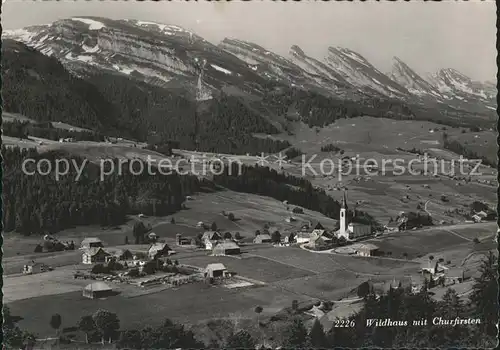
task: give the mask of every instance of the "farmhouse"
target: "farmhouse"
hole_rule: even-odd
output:
[[[472,216],[472,220],[476,223],[478,223],[482,221],[482,218],[478,215],[476,214]]]
[[[323,229],[314,229],[310,235],[309,246],[311,248],[315,250],[321,250],[327,248],[331,245],[332,241],[333,240],[325,235],[326,231]]]
[[[108,249],[105,251],[111,255],[106,259],[110,260],[113,258],[117,260],[131,260],[133,259],[133,255],[131,251],[127,249]]]
[[[305,243],[309,243],[311,236],[309,232],[299,231],[295,236],[295,242],[300,244]]]
[[[50,267],[45,264],[41,263],[37,263],[33,261],[31,261],[31,262],[23,266],[23,274],[35,274],[50,271],[51,269]]]
[[[471,278],[471,276],[470,272],[465,273],[467,272],[463,269],[461,268],[451,268],[446,271],[445,275],[445,279],[447,283],[455,284],[456,283],[460,283],[467,279]]]
[[[270,235],[268,234],[260,234],[255,237],[253,241],[255,243],[271,243],[272,241],[272,239]]]
[[[208,264],[205,270],[204,275],[206,277],[215,278],[219,277],[223,277],[227,274],[227,270],[225,266],[221,263],[215,263],[211,264]]]
[[[202,241],[209,240],[221,240],[222,238],[222,236],[216,231],[207,231],[203,234],[202,239]]]
[[[419,285],[418,281],[414,281],[411,277],[401,277],[399,278],[393,278],[392,280],[385,282],[385,283],[383,287],[383,292],[386,293],[391,289],[396,289],[400,288],[405,289],[409,288],[414,291],[415,287],[419,287]]]
[[[82,263],[85,264],[105,263],[106,261],[110,256],[110,254],[100,247],[93,247],[91,248],[85,249],[83,250],[82,259]]]
[[[148,251],[148,255],[150,259],[154,259],[165,256],[168,256],[168,253],[170,250],[169,246],[165,243],[154,243],[149,247]]]
[[[177,235],[176,233],[176,244],[180,246],[182,246],[193,245],[193,239],[189,239],[189,238],[182,237],[182,234],[178,233]]]
[[[92,283],[86,286],[83,290],[83,296],[92,299],[100,298],[104,298],[113,295],[113,292],[111,288],[106,283],[98,281],[99,282]]]
[[[231,241],[225,241],[223,242],[217,243],[213,249],[213,255],[217,256],[220,255],[237,255],[241,253],[240,248],[235,242]]]
[[[480,212],[476,212],[475,215],[476,215],[483,219],[487,217],[488,215],[487,213],[483,211],[478,211]]]
[[[375,255],[379,248],[375,245],[367,243],[363,244],[359,244],[355,249],[357,255],[364,256],[371,256]]]
[[[90,238],[85,238],[81,243],[81,249],[86,249],[93,248],[104,247],[103,243],[99,238],[93,237],[88,237]]]
[[[218,232],[214,231],[208,231],[203,234],[202,238],[202,242],[205,246],[206,250],[212,250],[215,245],[216,245],[218,241],[222,240],[221,236]]]

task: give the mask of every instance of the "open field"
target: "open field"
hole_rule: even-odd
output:
[[[249,318],[255,317],[253,310],[258,304],[264,308],[264,314],[270,315],[291,304],[294,299],[301,301],[321,299],[335,300],[352,297],[356,286],[369,279],[388,281],[417,274],[421,265],[427,258],[423,257],[415,261],[393,259],[397,256],[396,249],[404,249],[410,256],[434,254],[437,258],[453,259],[453,266],[476,267],[482,254],[474,254],[472,243],[441,229],[430,229],[418,231],[396,233],[372,240],[383,249],[384,244],[394,246],[393,258],[363,257],[309,252],[297,247],[272,247],[268,245],[251,245],[244,247],[242,257],[210,257],[205,251],[181,252],[175,256],[181,263],[203,267],[212,262],[221,262],[230,270],[240,276],[265,282],[266,286],[256,285],[232,290],[221,286],[211,287],[203,283],[192,284],[170,289],[158,288],[140,293],[141,289],[131,286],[111,284],[121,294],[102,300],[89,300],[82,297],[80,291],[87,281],[73,280],[71,274],[73,267],[63,267],[49,273],[30,276],[9,277],[5,279],[4,294],[13,314],[25,316],[21,326],[49,336],[52,330],[46,321],[55,312],[61,313],[65,327],[74,325],[82,315],[89,314],[102,307],[119,314],[123,328],[140,327],[145,323],[153,325],[158,324],[166,317],[191,324],[211,318],[234,316]],[[485,223],[467,226],[460,225],[448,226],[454,230],[464,231],[478,226],[486,231],[490,228]],[[137,288],[137,294],[127,290]]]
[[[446,231],[437,229],[427,229],[429,230],[415,231],[408,231],[399,233],[385,237],[371,239],[370,242],[378,246],[385,253],[391,252],[391,257],[399,258],[403,258],[403,254],[406,253],[409,259],[414,259],[425,254],[466,242],[467,241]]]
[[[173,215],[177,224],[186,227],[195,228],[199,221],[208,224],[215,222],[222,231],[240,232],[241,236],[254,238],[256,229],[262,230],[265,223],[270,223],[270,233],[277,229],[282,232],[299,227],[306,221],[320,221],[327,229],[335,226],[336,220],[327,217],[319,213],[304,209],[304,214],[292,214],[298,221],[291,223],[284,222],[286,218],[292,215],[283,203],[274,199],[267,197],[230,191],[222,191],[215,193],[193,195],[193,200],[185,202],[188,208]],[[222,215],[222,211],[235,214],[236,221],[231,221],[226,217]],[[162,237],[161,230],[165,230],[168,236],[174,232],[168,232],[168,224],[159,227],[160,232],[154,231]],[[196,229],[201,233],[204,229]],[[290,205],[290,210],[295,206]],[[192,229],[190,233],[196,233]]]
[[[3,299],[5,303],[10,303],[17,300],[30,299],[43,296],[58,295],[76,291],[80,291],[90,282],[85,280],[75,279],[73,277],[74,269],[66,267],[67,268],[59,268],[49,272],[31,275],[11,276],[4,276]]]
[[[71,265],[73,266],[81,263],[81,251],[77,250],[74,251],[68,251],[49,253],[33,253],[29,255],[17,256],[9,258],[3,258],[2,264],[4,276],[5,275],[21,273],[24,265],[33,260],[40,263],[44,263],[54,268]]]
[[[204,320],[228,316],[234,313],[241,314],[254,315],[254,309],[258,304],[265,309],[269,305],[279,308],[290,304],[292,299],[302,300],[297,296],[286,292],[278,291],[271,287],[252,288],[244,291],[238,290],[233,290],[218,286],[211,286],[201,283],[187,285],[153,294],[146,295],[134,298],[127,298],[119,295],[102,300],[92,300],[84,298],[79,291],[58,295],[44,296],[12,302],[8,304],[13,315],[20,315],[25,317],[20,323],[21,327],[42,335],[52,335],[53,331],[48,321],[54,312],[61,313],[64,328],[74,326],[82,316],[91,314],[101,308],[117,313],[121,321],[121,328],[125,329],[130,328],[140,329],[145,325],[157,326],[167,318],[189,324]]]
[[[299,248],[294,247],[292,248],[279,248],[271,250],[262,250],[251,253],[253,256],[257,256],[265,258],[271,261],[277,261],[292,266],[301,267],[306,270],[314,272],[318,274],[329,273],[335,270],[343,270],[361,275],[379,275],[392,274],[398,271],[414,270],[415,263],[408,261],[402,261],[372,257],[367,258],[356,256],[348,256],[337,254],[312,253]]]
[[[444,149],[442,145],[442,133],[446,132],[449,138],[463,137],[462,128],[453,128],[429,122],[417,121],[399,121],[382,118],[360,117],[349,119],[341,119],[317,131],[300,123],[296,123],[293,136],[282,134],[276,137],[288,141],[295,147],[304,152],[306,163],[315,155],[317,157],[309,162],[314,170],[320,175],[320,162],[326,158],[333,160],[335,168],[331,175],[324,176],[315,174],[307,167],[303,175],[300,160],[284,167],[285,171],[297,176],[304,176],[316,186],[323,188],[334,198],[340,199],[342,192],[332,190],[336,185],[349,188],[349,201],[366,201],[358,207],[374,216],[383,224],[402,210],[415,211],[419,202],[426,199],[439,198],[442,193],[454,198],[456,202],[465,204],[477,200],[483,200],[494,206],[496,202],[496,170],[482,165],[479,170],[483,175],[473,176],[470,183],[458,180],[452,180],[445,176],[433,177],[433,171],[427,175],[392,175],[390,163],[398,160],[399,164],[407,166],[408,162],[417,158],[414,154],[399,150],[397,148],[408,150],[414,148],[444,160],[444,169],[447,173],[451,168],[449,159],[459,159],[459,155]],[[338,174],[338,160],[344,156],[352,157],[360,155],[361,166],[367,158],[376,162],[380,170],[379,174],[368,174],[362,169],[353,171],[350,175]],[[445,211],[455,207],[455,203],[448,203],[436,208],[433,214],[437,221],[456,222],[463,221],[463,218],[446,216]],[[345,151],[344,155],[321,152],[320,147],[331,143]],[[496,138],[494,131],[483,131],[484,137]],[[477,180],[491,180],[491,185],[478,184]],[[423,169],[423,163],[418,163],[413,164],[414,169]],[[323,170],[329,174],[332,166],[326,164]],[[431,184],[431,190],[424,190],[422,184]],[[381,166],[385,160],[386,172],[384,176]],[[411,185],[411,191],[406,188],[405,184]],[[362,177],[361,181],[355,181],[358,176]],[[407,194],[411,198],[402,200]],[[384,202],[382,206],[372,204]],[[434,169],[429,162],[428,169]],[[456,170],[455,175],[461,175]]]
[[[313,274],[313,272],[302,269],[263,258],[256,257],[249,254],[243,254],[249,256],[241,258],[225,257],[214,257],[210,256],[189,258],[180,260],[182,263],[200,267],[204,267],[208,264],[218,262],[223,263],[230,272],[236,272],[238,275],[263,282],[271,282],[308,276]],[[282,248],[270,248],[269,251],[272,252]]]
[[[359,276],[354,273],[342,270],[337,270],[333,269],[332,272],[323,273],[318,275],[314,275],[303,278],[291,279],[290,280],[278,281],[273,284],[285,291],[306,295],[312,298],[331,300],[338,300],[353,295],[352,290],[369,278],[365,276]]]

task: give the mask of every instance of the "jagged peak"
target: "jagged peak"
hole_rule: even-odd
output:
[[[292,45],[290,49],[290,52],[293,56],[294,54],[299,56],[302,57],[306,56],[305,52],[297,45]]]
[[[372,66],[367,59],[360,54],[350,49],[342,47],[336,46],[338,47],[328,47],[329,54],[330,53],[336,55],[340,55],[344,57],[348,57],[350,59],[358,62],[367,66]]]
[[[471,80],[471,78],[470,78],[464,74],[457,70],[453,68],[442,68],[444,69],[440,69],[437,74],[440,75],[450,76],[454,78],[458,78],[462,80],[472,81]]]

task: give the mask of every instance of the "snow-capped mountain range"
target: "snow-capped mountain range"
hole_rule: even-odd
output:
[[[216,46],[196,34],[176,26],[136,20],[116,20],[94,17],[74,17],[49,24],[2,32],[2,37],[19,41],[47,55],[56,57],[67,69],[77,75],[82,76],[103,70],[117,74],[123,74],[149,83],[166,87],[184,86],[199,90],[202,69],[204,89],[215,90],[228,85],[238,86],[247,90],[256,89],[270,81],[304,89],[314,89],[333,96],[349,99],[358,99],[367,96],[375,96],[421,104],[432,103],[443,104],[460,109],[486,111],[496,109],[496,85],[490,82],[475,82],[454,69],[443,69],[425,80],[399,58],[394,58],[392,71],[388,74],[382,73],[360,54],[346,48],[330,47],[321,59],[310,57],[297,45],[292,46],[288,57],[283,57],[256,44],[235,39],[225,39]]]

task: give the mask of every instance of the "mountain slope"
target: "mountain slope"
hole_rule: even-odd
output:
[[[113,132],[122,132],[126,135],[126,130],[120,127],[118,110],[91,84],[73,76],[54,58],[46,56],[18,42],[10,40],[2,40],[3,110],[15,113],[19,113],[38,121],[64,121],[77,126],[85,127],[100,131]]]
[[[232,55],[192,33],[179,27],[135,20],[113,20],[96,17],[75,17],[70,19],[60,20],[49,25],[29,27],[21,30],[5,31],[3,37],[21,41],[47,55],[56,57],[71,71],[84,77],[96,70],[104,70],[127,75],[133,78],[164,87],[184,87],[192,91],[196,88],[201,70],[204,69],[204,82],[210,90],[217,89],[226,84],[248,86],[253,83],[262,84],[263,80],[241,61]]]
[[[185,148],[227,153],[277,152],[289,146],[287,143],[251,137],[253,133],[278,133],[277,129],[264,118],[246,107],[237,98],[230,96],[217,96],[210,100],[203,102],[204,109],[199,108],[200,104],[174,91],[135,80],[126,75],[111,73],[106,70],[88,72],[84,79],[73,76],[53,57],[49,57],[19,42],[2,39],[3,92],[4,111],[18,113],[37,121],[60,121],[98,131],[108,135],[115,135],[145,141],[151,136],[158,135],[161,141],[172,141],[180,147]]]
[[[377,69],[362,56],[355,52],[345,48],[337,47],[329,47],[327,56],[325,58],[326,63],[347,80],[351,84],[357,87],[368,88],[381,95],[396,98],[406,98],[409,94],[408,90],[391,79],[382,73]]]
[[[429,77],[429,80],[447,100],[452,100],[447,103],[458,105],[469,109],[474,107],[481,110],[496,110],[496,87],[491,83],[485,83],[475,82],[465,75],[454,69],[449,68],[445,69],[442,69]]]
[[[211,149],[221,147],[221,151],[250,149],[254,141],[248,137],[252,133],[275,133],[285,130],[292,130],[294,121],[302,121],[312,126],[321,126],[342,118],[365,114],[380,117],[407,119],[436,117],[436,121],[469,124],[470,113],[482,113],[479,117],[483,123],[492,118],[493,111],[474,105],[486,102],[476,98],[471,101],[463,97],[423,98],[421,96],[445,95],[419,77],[407,66],[400,62],[392,79],[383,74],[359,54],[345,48],[330,48],[324,61],[310,57],[296,45],[291,48],[289,57],[280,56],[256,44],[235,39],[225,39],[217,46],[195,34],[178,26],[132,20],[113,20],[96,17],[74,17],[45,25],[4,32],[2,37],[18,40],[59,62],[73,75],[94,86],[94,90],[103,97],[113,111],[96,118],[101,112],[90,113],[88,119],[108,118],[116,121],[115,125],[126,129],[134,138],[144,140],[153,134],[178,141],[183,147],[192,148],[203,147]],[[251,126],[242,119],[244,115],[252,121]],[[288,110],[295,110],[293,119],[288,116]],[[70,124],[86,126],[69,119]],[[493,91],[489,84],[483,91]],[[23,86],[29,91],[29,82]],[[437,85],[449,84],[448,80]],[[238,131],[238,124],[245,126]]]
[[[225,38],[219,45],[220,48],[230,53],[247,64],[252,70],[265,79],[294,87],[297,86],[303,88],[321,88],[321,86],[305,71],[291,61],[264,48],[254,43],[235,39]]]
[[[431,96],[435,98],[442,98],[441,94],[435,87],[425,80],[420,76],[405,63],[397,57],[393,57],[393,62],[392,70],[390,78],[400,85],[406,88],[411,94],[419,96]]]

